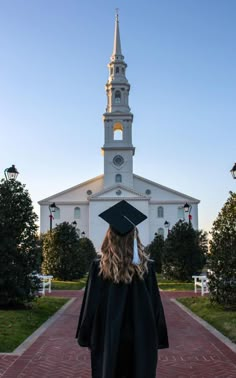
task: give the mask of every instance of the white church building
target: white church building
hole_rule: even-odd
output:
[[[116,15],[113,53],[108,65],[109,75],[106,85],[107,103],[106,111],[103,115],[104,127],[104,144],[102,148],[104,159],[104,173],[89,180],[39,201],[40,209],[40,231],[43,233],[49,230],[50,224],[49,219],[50,215],[49,208],[54,203],[56,206],[52,221],[52,226],[65,221],[75,224],[79,232],[92,240],[96,249],[99,250],[108,226],[98,215],[102,212],[123,199],[127,201],[149,217],[138,227],[143,244],[147,246],[153,239],[156,233],[161,233],[165,238],[170,228],[180,219],[189,222],[189,213],[184,212],[184,204],[188,204],[191,211],[191,221],[194,228],[198,229],[198,208],[199,200],[159,184],[148,179],[134,174],[133,169],[133,160],[135,152],[135,148],[132,143],[132,131],[133,115],[130,110],[129,103],[129,97],[130,85],[126,77],[126,71],[127,65],[124,60],[121,49],[118,14]]]

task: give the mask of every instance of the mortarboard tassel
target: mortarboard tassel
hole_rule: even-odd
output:
[[[137,232],[136,225],[125,215],[123,215],[124,218],[128,220],[128,222],[130,222],[134,227],[134,234],[133,251],[133,258],[132,263],[136,265],[140,264],[140,260],[138,252],[137,237]]]
[[[132,263],[136,265],[140,264],[140,260],[138,252],[137,237],[136,227],[134,230],[134,236],[133,251],[133,259]]]

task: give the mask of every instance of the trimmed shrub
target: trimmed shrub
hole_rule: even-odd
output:
[[[165,241],[163,255],[163,272],[166,278],[187,281],[191,280],[193,275],[200,272],[205,264],[207,251],[207,240],[206,233],[194,230],[191,224],[179,220],[174,226]]]
[[[155,261],[155,265],[157,273],[161,273],[162,271],[162,263],[164,244],[164,239],[162,235],[158,234],[156,234],[154,239],[145,249],[146,253],[148,253],[150,258],[151,259]]]
[[[40,250],[39,241],[37,235],[37,227],[36,223],[37,217],[33,210],[32,202],[29,194],[24,185],[18,181],[12,180],[2,180],[0,184],[0,305],[7,305],[21,303],[32,300],[37,290],[38,282],[30,278],[33,271],[37,270],[40,263]]]
[[[88,271],[93,259],[97,257],[97,254],[93,244],[91,240],[85,237],[79,239],[79,248],[78,252],[79,258],[79,264],[78,268],[79,278],[83,277]]]
[[[76,231],[75,227],[67,222],[63,222],[55,227],[51,232],[47,232],[43,237],[43,255],[42,272],[45,274],[49,274],[54,276],[54,278],[66,281],[67,280],[73,280],[81,278],[87,271],[92,259],[96,256],[96,253],[92,243],[89,239],[85,238],[80,239]]]
[[[230,196],[223,207],[213,225],[211,233],[213,238],[210,242],[209,267],[212,272],[210,276],[209,289],[210,287],[210,296],[212,300],[227,307],[236,307],[236,193],[230,192]]]

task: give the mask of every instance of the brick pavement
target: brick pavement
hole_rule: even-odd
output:
[[[226,346],[207,330],[174,303],[170,301],[170,298],[181,296],[191,296],[194,294],[190,292],[181,293],[161,292],[168,325],[170,344],[170,348],[159,351],[159,359],[157,371],[157,377],[164,378],[236,378],[236,354]],[[0,378],[45,378],[49,377],[54,378],[91,378],[90,363],[90,356],[86,348],[80,348],[77,344],[74,338],[83,292],[79,291],[60,291],[54,292],[50,295],[57,296],[76,297],[76,299],[58,318],[22,355],[18,356],[10,354],[0,355]]]

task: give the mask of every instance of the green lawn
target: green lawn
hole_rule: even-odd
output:
[[[159,287],[161,290],[168,291],[193,291],[194,289],[194,285],[191,283],[172,282],[168,283],[163,283],[159,282]]]
[[[220,332],[230,339],[235,343],[236,341],[236,311],[224,310],[222,306],[215,304],[211,303],[208,297],[192,297],[190,298],[179,298],[178,301],[184,305],[197,315],[206,321],[214,327]]]
[[[163,278],[161,274],[158,274],[157,276],[159,288],[163,290],[172,291],[192,291],[194,290],[194,286],[193,282],[192,282],[170,281]],[[52,283],[52,289],[57,290],[78,290],[82,289],[85,285],[86,284],[87,276],[85,276],[85,277],[79,280],[75,281],[65,281],[53,280]]]
[[[51,316],[61,307],[69,300],[67,298],[41,297],[32,303],[32,307],[28,309],[15,310],[0,310],[0,352],[11,352],[15,349],[29,336],[47,320]]]
[[[78,290],[82,289],[85,285],[87,280],[87,276],[77,281],[65,281],[53,280],[52,283],[52,289],[57,290]]]
[[[161,290],[170,291],[192,291],[194,290],[194,286],[193,282],[189,282],[173,281],[165,279],[161,274],[158,274],[157,277],[159,287]]]

